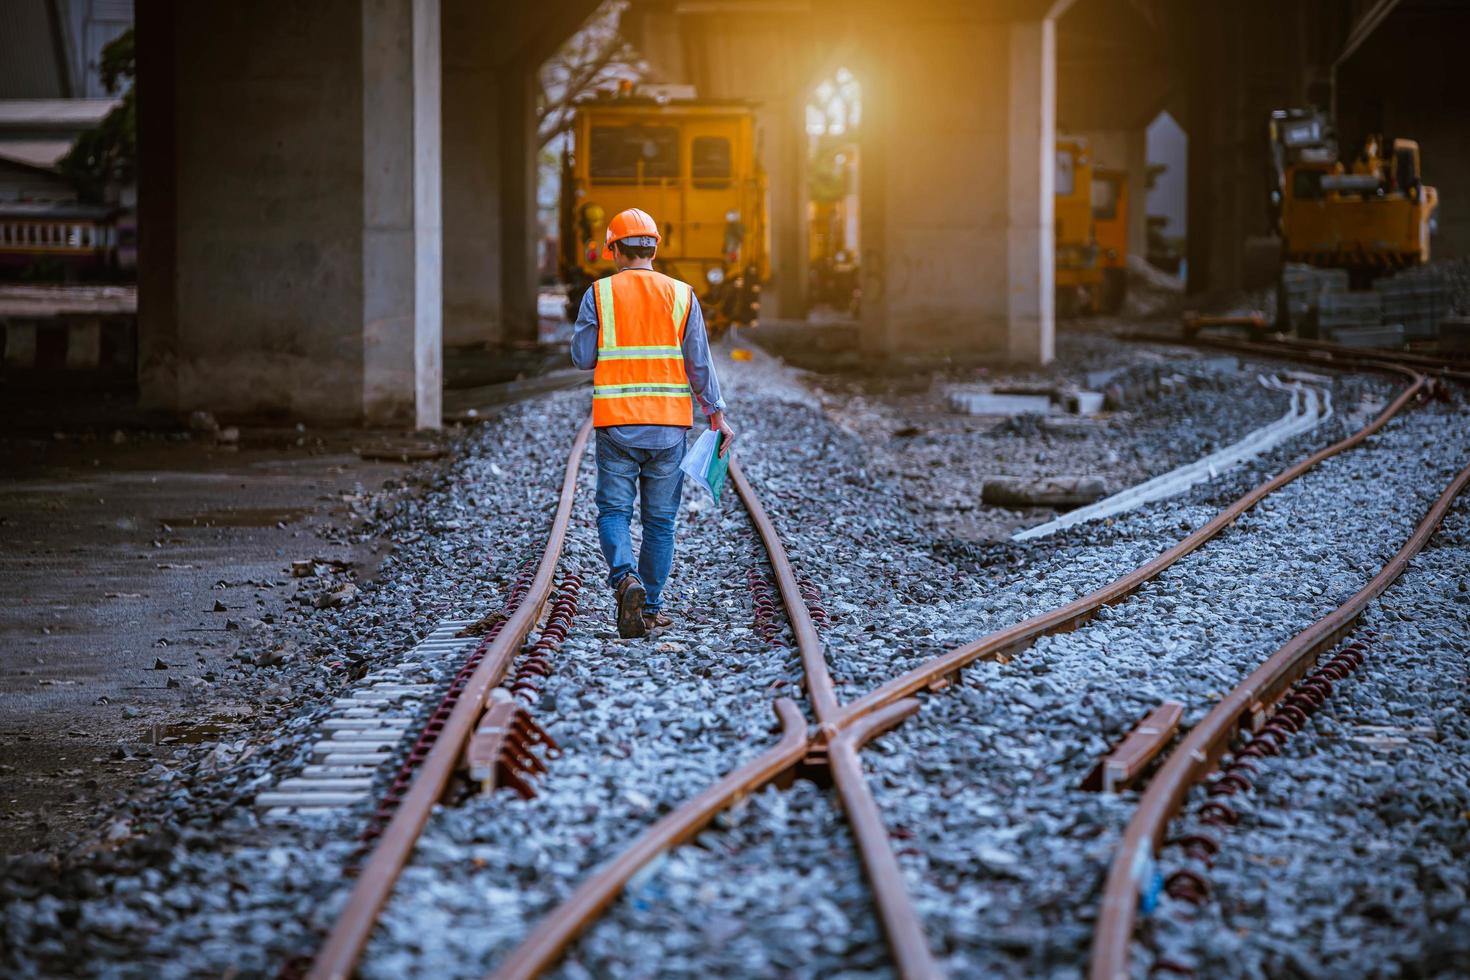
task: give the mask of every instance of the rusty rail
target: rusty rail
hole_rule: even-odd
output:
[[[1377,418],[1352,435],[1319,452],[1251,491],[1200,529],[1146,565],[1071,604],[958,648],[894,679],[845,706],[838,702],[819,638],[783,545],[743,471],[732,460],[731,477],[766,547],[792,624],[819,729],[810,737],[793,702],[782,698],[775,703],[784,731],[781,741],[648,828],[629,848],[586,881],[563,904],[541,921],[498,969],[494,977],[530,977],[547,969],[617,894],[636,871],[665,850],[687,840],[720,811],[799,765],[815,745],[828,751],[827,761],[853,829],[889,940],[904,976],[929,976],[937,973],[856,754],[869,739],[916,711],[911,695],[938,684],[981,656],[1003,659],[1047,634],[1077,628],[1104,604],[1118,601],[1220,532],[1251,506],[1327,458],[1355,446],[1384,425],[1429,384],[1422,374],[1395,364],[1376,365],[1409,376],[1411,382]],[[538,618],[547,597],[565,536],[578,470],[592,428],[589,419],[573,443],[548,544],[526,599],[506,624],[451,715],[445,733],[423,764],[399,811],[382,836],[309,975],[315,978],[349,976],[432,808],[441,795],[491,689],[503,679],[513,655]]]
[[[632,876],[654,858],[693,837],[720,812],[797,765],[807,752],[807,725],[794,701],[782,698],[774,702],[784,735],[777,744],[735,770],[645,830],[633,844],[583,882],[554,912],[541,920],[492,975],[499,980],[534,978],[555,964],[567,946],[616,898]]]
[[[783,698],[776,703],[785,731],[780,743],[728,775],[648,828],[624,851],[583,882],[568,899],[543,918],[490,976],[495,980],[522,980],[538,976],[556,963],[567,948],[616,897],[628,880],[652,859],[692,837],[718,813],[803,763],[825,761],[841,796],[891,946],[903,977],[930,977],[939,972],[930,955],[876,805],[856,755],[863,744],[917,710],[917,702],[907,701],[839,734],[831,724],[840,709],[821,642],[790,560],[772,521],[737,461],[731,460],[730,477],[766,549],[793,630],[818,728],[814,736],[808,733],[794,702]]]
[[[979,659],[1007,660],[1044,636],[1074,630],[1089,620],[1102,606],[1118,602],[1184,557],[1204,545],[1262,499],[1301,476],[1321,462],[1356,446],[1382,427],[1428,387],[1430,381],[1419,372],[1397,365],[1383,364],[1380,368],[1407,376],[1411,381],[1378,416],[1349,436],[1317,452],[1246,493],[1205,524],[1160,555],[1131,572],[1065,606],[1032,617],[936,657],[887,682],[844,706],[834,722],[839,729],[848,726],[867,714],[929,688],[939,686],[965,666]]]
[[[459,763],[465,744],[472,734],[491,690],[504,678],[513,657],[538,619],[551,590],[554,573],[564,545],[580,465],[592,430],[590,417],[578,431],[568,456],[559,499],[545,549],[528,593],[499,633],[466,686],[435,745],[425,759],[402,802],[366,862],[344,908],[315,959],[308,976],[320,980],[340,980],[351,975],[401,871],[411,855],[422,829]]]
[[[887,830],[863,773],[858,753],[869,740],[900,723],[919,709],[918,700],[904,699],[866,716],[857,723],[845,729],[828,743],[829,764],[879,908],[880,917],[901,978],[920,978],[938,976],[941,972],[930,951],[918,917],[909,898]]]
[[[825,658],[825,647],[818,634],[783,543],[754,490],[736,461],[731,461],[730,476],[766,548],[791,623],[803,665],[806,686],[817,722],[816,742],[827,746],[827,768],[839,793],[900,975],[907,978],[932,977],[941,973],[929,950],[919,919],[904,883],[876,802],[861,767],[857,752],[872,738],[919,710],[918,701],[903,701],[839,735],[834,725],[841,709]]]
[[[1465,466],[1450,483],[1403,546],[1372,580],[1344,603],[1293,637],[1224,698],[1195,726],[1165,762],[1143,794],[1114,857],[1106,882],[1089,968],[1092,980],[1123,980],[1129,976],[1128,962],[1140,886],[1150,877],[1169,822],[1183,804],[1192,785],[1210,772],[1238,733],[1246,729],[1260,730],[1274,704],[1314,665],[1319,655],[1333,646],[1350,631],[1370,601],[1382,594],[1404,571],[1436,531],[1455,500],[1470,483],[1470,466]]]
[[[791,624],[803,666],[806,687],[819,725],[828,724],[838,712],[838,704],[825,656],[825,648],[814,626],[789,558],[774,526],[737,460],[731,459],[729,475],[756,528],[766,550]]]
[[[1326,342],[1295,339],[1273,340],[1249,340],[1207,335],[1184,336],[1131,332],[1117,334],[1118,339],[1135,342],[1214,349],[1232,353],[1280,359],[1300,360],[1317,366],[1355,369],[1366,368],[1382,370],[1388,365],[1410,369],[1462,384],[1470,384],[1470,370],[1463,369],[1464,361],[1451,358],[1371,348],[1358,348]]]
[[[1318,352],[1349,357],[1366,355],[1373,358],[1427,371],[1447,371],[1451,377],[1470,378],[1470,374],[1458,369],[1470,367],[1464,358],[1411,351],[1398,351],[1379,348],[1357,348],[1325,341],[1296,338],[1264,341],[1267,347],[1282,346],[1294,352]]]

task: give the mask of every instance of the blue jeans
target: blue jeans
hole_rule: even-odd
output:
[[[640,517],[643,535],[636,574],[646,590],[645,611],[656,614],[662,603],[662,591],[672,566],[676,516],[681,498],[683,474],[679,468],[686,450],[684,439],[668,449],[641,449],[622,446],[604,431],[596,432],[598,530],[601,549],[609,567],[608,583],[614,588],[628,574],[634,572],[630,525],[635,494],[640,498]]]

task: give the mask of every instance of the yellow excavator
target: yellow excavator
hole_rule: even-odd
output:
[[[1273,220],[1283,242],[1283,261],[1347,270],[1354,288],[1365,289],[1374,278],[1429,261],[1438,191],[1422,182],[1419,145],[1411,139],[1394,139],[1386,156],[1382,136],[1369,136],[1358,158],[1345,165],[1339,158],[1336,136],[1326,115],[1313,107],[1273,111],[1268,124],[1274,179],[1270,202]]]

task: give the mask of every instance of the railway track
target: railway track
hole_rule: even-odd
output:
[[[662,850],[688,839],[735,799],[801,766],[830,770],[874,883],[875,897],[902,961],[918,972],[931,969],[917,920],[900,885],[881,821],[857,762],[857,751],[868,740],[918,707],[914,702],[903,703],[832,739],[831,723],[839,708],[808,600],[772,522],[737,461],[732,463],[731,479],[765,548],[802,662],[805,686],[819,732],[813,735],[794,700],[779,697],[772,706],[785,734],[775,747],[735,771],[674,814],[658,822],[623,855],[587,882],[568,902],[568,918],[579,928],[616,896],[633,872]],[[472,671],[457,684],[452,708],[436,716],[432,744],[412,768],[413,778],[393,799],[392,816],[378,834],[347,903],[309,969],[312,977],[350,977],[433,809],[443,796],[491,701],[491,692],[505,680],[516,654],[539,619],[549,597],[567,533],[579,468],[592,429],[589,419],[573,442],[547,544],[525,593],[471,658]],[[536,975],[569,940],[564,926],[532,936],[502,969],[508,975]]]
[[[1452,504],[1470,483],[1470,465],[1457,472],[1409,538],[1368,583],[1340,605],[1292,637],[1224,697],[1170,753],[1141,796],[1111,864],[1103,894],[1090,965],[1092,980],[1114,980],[1130,976],[1130,952],[1141,894],[1154,885],[1170,822],[1183,808],[1191,787],[1217,772],[1210,799],[1203,807],[1205,822],[1220,825],[1235,823],[1235,814],[1223,800],[1248,787],[1255,768],[1250,760],[1275,755],[1331,694],[1333,683],[1344,679],[1364,662],[1365,643],[1350,643],[1324,664],[1326,656],[1351,634],[1368,605],[1404,573],[1447,516]],[[1207,888],[1195,873],[1183,869],[1171,877],[1167,888],[1199,901]],[[1220,845],[1215,839],[1198,836],[1180,842],[1207,860]],[[1230,752],[1232,764],[1222,768],[1220,762]]]
[[[650,861],[698,834],[717,814],[766,785],[800,776],[831,780],[848,820],[897,971],[904,976],[933,976],[940,972],[926,941],[881,814],[858,759],[864,744],[918,712],[918,695],[935,693],[960,681],[963,669],[983,659],[1005,663],[1042,637],[1077,629],[1105,607],[1120,601],[1223,532],[1247,510],[1329,458],[1353,449],[1433,389],[1429,378],[1408,366],[1380,363],[1373,366],[1405,378],[1405,386],[1383,411],[1361,429],[1252,489],[1164,553],[1077,600],[947,652],[844,704],[838,700],[828,668],[826,653],[796,573],[775,528],[739,464],[731,467],[732,480],[765,547],[796,643],[813,718],[810,724],[794,700],[782,697],[772,704],[783,733],[775,743],[645,829],[632,843],[588,877],[548,915],[544,916],[495,970],[495,977],[532,977],[547,971]],[[311,976],[350,976],[433,805],[439,799],[490,692],[504,678],[512,657],[533,627],[549,595],[588,433],[585,426],[574,442],[548,547],[526,597],[505,623],[475,673],[440,740],[445,749],[427,757],[401,808],[366,864],[347,905],[313,964]]]
[[[1121,339],[1143,343],[1188,346],[1258,356],[1297,360],[1320,366],[1348,369],[1372,369],[1380,365],[1390,364],[1444,380],[1464,384],[1470,383],[1470,360],[1463,356],[1354,347],[1323,341],[1282,338],[1270,340],[1248,340],[1215,334],[1199,334],[1192,336],[1169,335],[1150,332],[1128,332],[1120,335]]]

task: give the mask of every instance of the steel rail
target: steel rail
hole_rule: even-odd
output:
[[[840,732],[828,745],[830,770],[843,801],[844,807],[878,905],[883,926],[901,978],[936,977],[942,972],[931,954],[918,916],[910,900],[887,830],[863,773],[858,753],[869,740],[900,723],[919,709],[919,701],[905,698],[867,716]]]
[[[931,687],[978,659],[1004,660],[1028,647],[1042,636],[1074,630],[1089,620],[1102,606],[1120,601],[1187,555],[1201,547],[1264,498],[1327,459],[1357,446],[1385,425],[1429,385],[1429,380],[1417,371],[1398,365],[1382,364],[1381,369],[1406,375],[1411,381],[1379,415],[1351,435],[1315,453],[1246,493],[1201,527],[1158,556],[1124,576],[1060,608],[1037,615],[938,656],[894,678],[844,706],[834,722],[839,729],[852,724],[865,715]]]
[[[567,460],[560,495],[543,555],[526,596],[505,624],[473,674],[399,806],[362,869],[347,902],[307,974],[316,980],[346,980],[352,973],[405,864],[409,860],[426,821],[458,765],[466,741],[472,734],[491,690],[502,681],[515,654],[538,619],[551,590],[553,578],[564,544],[579,471],[592,429],[590,416],[576,434]]]
[[[1404,571],[1436,531],[1456,499],[1470,484],[1470,466],[1464,467],[1450,483],[1402,547],[1365,586],[1337,608],[1294,636],[1226,696],[1196,725],[1167,759],[1142,795],[1116,852],[1106,882],[1089,966],[1092,980],[1127,980],[1128,959],[1134,928],[1139,887],[1151,874],[1158,848],[1162,845],[1169,821],[1181,808],[1192,785],[1209,773],[1240,731],[1261,728],[1271,707],[1313,666],[1319,656],[1349,633],[1370,602],[1382,594]]]
[[[774,703],[784,731],[779,742],[659,820],[638,836],[630,846],[581,883],[565,901],[541,920],[491,975],[498,980],[524,980],[538,976],[557,962],[568,945],[616,898],[634,874],[659,855],[690,839],[720,812],[797,765],[808,751],[807,724],[795,702],[783,697]]]
[[[775,746],[721,779],[644,831],[630,846],[578,886],[570,897],[545,916],[490,975],[493,980],[526,980],[552,968],[567,948],[616,897],[632,876],[654,858],[693,836],[718,813],[800,765],[810,755],[814,743],[828,749],[828,767],[839,790],[896,959],[905,977],[937,975],[875,804],[855,754],[870,739],[918,709],[913,701],[881,714],[837,743],[830,722],[839,709],[822,642],[812,621],[788,555],[772,521],[737,461],[731,460],[730,477],[766,549],[796,639],[808,692],[819,727],[813,738],[793,701],[781,699],[775,703],[783,724],[784,738]]]
[[[1365,355],[1374,358],[1428,370],[1452,369],[1470,366],[1464,358],[1413,351],[1404,351],[1379,348],[1357,348],[1332,342],[1289,337],[1263,342],[1268,346],[1280,346],[1295,351],[1320,351],[1352,357]]]
[[[1138,332],[1125,332],[1117,335],[1119,339],[1134,342],[1210,348],[1229,352],[1281,359],[1295,359],[1323,367],[1368,368],[1383,370],[1387,364],[1410,369],[1460,383],[1470,383],[1470,370],[1458,370],[1460,362],[1446,358],[1368,348],[1358,348],[1318,341],[1289,340],[1277,341],[1251,341],[1227,337],[1199,335],[1192,337],[1171,336]]]
[[[900,975],[906,978],[933,977],[941,973],[929,950],[916,910],[905,886],[880,812],[859,762],[857,753],[868,740],[919,710],[918,701],[900,702],[901,708],[876,714],[869,724],[856,726],[845,739],[833,727],[841,709],[825,658],[825,648],[815,628],[783,543],[754,489],[735,460],[731,460],[730,476],[763,542],[791,623],[803,666],[806,686],[817,722],[816,743],[826,745],[828,769],[840,797]]]
[[[837,714],[839,706],[825,656],[825,648],[814,626],[788,556],[774,525],[737,460],[732,458],[729,469],[730,478],[751,517],[765,548],[790,620],[803,666],[806,687],[819,726],[829,724]]]

